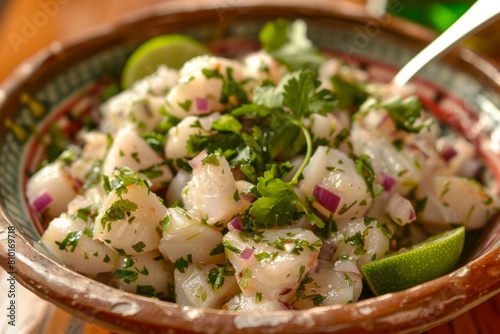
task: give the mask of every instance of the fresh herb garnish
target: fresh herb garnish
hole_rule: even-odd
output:
[[[296,20],[293,22],[283,19],[278,20],[267,23],[260,32],[259,37],[261,43],[264,49],[276,59],[285,65],[291,70],[298,70],[304,68],[308,68],[317,69],[322,62],[324,62],[324,58],[319,51],[307,37],[307,24],[302,20]]]
[[[82,229],[81,231],[76,231],[68,233],[64,239],[60,242],[56,241],[56,244],[60,250],[64,250],[70,252],[74,252],[83,233]]]
[[[258,178],[257,189],[261,196],[253,204],[249,212],[253,217],[257,227],[269,228],[289,225],[304,214],[310,223],[319,227],[323,227],[324,223],[310,208],[308,204],[300,199],[293,188],[298,182],[302,172],[308,163],[312,155],[313,147],[310,133],[302,122],[303,118],[314,113],[324,114],[335,107],[335,101],[330,93],[325,90],[317,91],[320,84],[314,71],[305,70],[290,78],[284,87],[283,100],[284,108],[276,109],[274,114],[286,119],[289,124],[294,124],[302,133],[306,143],[306,152],[304,160],[290,181],[286,182],[277,177],[270,171],[266,171],[263,177]]]

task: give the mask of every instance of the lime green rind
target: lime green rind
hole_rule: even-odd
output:
[[[123,89],[127,89],[131,87],[133,83],[155,72],[160,65],[165,65],[171,68],[177,69],[181,68],[184,63],[194,57],[206,54],[210,54],[210,50],[203,44],[188,36],[177,34],[172,34],[168,35],[164,35],[152,38],[141,45],[135,50],[127,60],[122,74],[121,85]]]
[[[465,231],[464,227],[459,227],[430,238],[423,242],[416,245],[410,249],[401,252],[397,252],[377,261],[366,264],[361,267],[365,279],[373,293],[377,295],[404,290],[439,277],[448,273],[454,267],[458,260],[462,251],[465,239]]]

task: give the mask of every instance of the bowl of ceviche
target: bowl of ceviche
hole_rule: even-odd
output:
[[[240,2],[180,1],[149,8],[70,45],[40,53],[2,85],[0,92],[0,183],[1,213],[0,254],[2,267],[33,292],[78,317],[119,332],[220,333],[300,333],[419,332],[452,319],[500,291],[500,234],[498,185],[500,181],[500,134],[498,69],[469,50],[460,48],[424,69],[408,86],[396,88],[388,84],[397,70],[434,37],[431,32],[388,14],[380,19],[370,18],[353,5],[316,1],[251,1]]]

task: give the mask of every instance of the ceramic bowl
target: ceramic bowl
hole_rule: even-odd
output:
[[[321,48],[337,54],[352,65],[366,69],[374,79],[389,80],[399,67],[434,37],[429,31],[396,18],[397,7],[390,9],[391,13],[377,20],[366,16],[357,6],[327,1],[264,1],[254,0],[210,1],[174,1],[140,11],[115,25],[97,30],[73,44],[62,46],[56,43],[20,67],[0,88],[0,262],[6,271],[13,272],[18,282],[36,294],[81,319],[99,324],[115,331],[149,333],[303,333],[418,332],[447,321],[470,309],[500,291],[500,221],[496,218],[487,229],[467,235],[467,249],[457,269],[448,275],[405,291],[370,298],[345,306],[319,307],[311,310],[245,314],[218,310],[199,309],[151,299],[123,292],[93,280],[66,268],[47,256],[38,244],[43,226],[28,209],[23,189],[28,176],[43,158],[38,133],[44,135],[53,124],[68,132],[72,131],[79,113],[91,107],[102,82],[118,77],[126,58],[139,43],[158,34],[174,32],[187,34],[210,44],[222,54],[232,56],[257,48],[257,33],[265,21],[279,17],[301,18],[309,22],[309,37]],[[499,114],[500,102],[499,72],[495,67],[469,50],[457,49],[442,61],[433,63],[422,72],[417,83],[428,105],[447,122],[475,142],[499,182],[500,178]]]

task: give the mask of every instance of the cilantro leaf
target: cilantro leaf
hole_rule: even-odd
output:
[[[287,160],[300,154],[303,153],[306,142],[301,127],[291,122],[286,122],[284,121],[282,126],[277,127],[273,135],[269,139],[269,154],[272,159]]]
[[[114,202],[113,202],[111,206],[105,211],[101,218],[101,222],[103,229],[107,223],[111,223],[116,221],[125,219],[131,216],[131,213],[138,209],[138,205],[135,203],[127,199],[120,199]],[[108,230],[111,230],[111,225],[108,225]]]
[[[297,70],[303,68],[310,68],[317,69],[324,60],[324,58],[319,51],[307,37],[307,24],[302,20],[296,20],[291,23],[283,19],[279,19],[275,21],[267,23],[260,32],[259,37],[261,43],[264,49],[276,59],[285,65],[291,70]]]
[[[281,179],[275,178],[270,172],[266,172],[263,177],[259,177],[259,181],[257,188],[262,197],[258,198],[253,204],[249,212],[254,217],[256,224],[266,228],[282,227],[290,224],[291,221],[299,219],[301,215],[298,211],[296,203],[296,195],[291,185],[282,181]]]
[[[128,270],[118,269],[113,272],[113,276],[117,279],[122,281],[127,284],[130,284],[136,281],[139,277],[139,273],[135,271],[131,270]]]
[[[127,187],[130,185],[143,185],[149,188],[148,184],[145,179],[136,172],[126,167],[116,167],[113,172],[113,177],[110,181],[111,190],[115,190],[116,194],[121,197],[122,193],[127,193]]]
[[[372,198],[376,197],[377,193],[375,186],[375,172],[372,167],[370,163],[370,158],[366,155],[362,155],[359,157],[354,157],[355,164],[359,175],[361,175],[367,186],[369,191],[372,196]]]
[[[58,247],[60,250],[64,250],[68,252],[74,252],[83,233],[82,229],[81,231],[76,231],[68,233],[64,239],[61,242],[55,241],[55,243]]]
[[[330,79],[334,88],[335,95],[338,100],[338,107],[341,109],[347,109],[358,105],[362,103],[368,96],[365,87],[359,83],[346,80],[341,75],[335,75]]]
[[[295,118],[299,120],[311,114],[316,113],[324,115],[328,112],[333,110],[336,105],[336,101],[331,93],[326,89],[316,92],[321,83],[317,78],[317,73],[314,71],[308,70],[304,70],[299,72],[298,76],[294,76],[287,82],[283,96],[283,104],[291,110]]]
[[[249,116],[262,119],[263,118],[267,117],[271,114],[271,110],[265,106],[254,103],[250,103],[252,104],[244,104],[241,106],[235,109],[231,112],[231,115],[235,117],[248,116]]]
[[[284,82],[285,84],[289,79],[291,75],[287,74],[280,80],[280,82],[277,87],[267,86],[258,86],[254,88],[253,95],[253,102],[258,105],[271,109],[275,108],[279,108],[282,106],[283,102]]]
[[[191,135],[186,145],[186,149],[189,154],[195,155],[204,150],[210,154],[217,153],[229,160],[237,155],[239,149],[243,148],[244,140],[241,134],[229,132],[219,132],[208,136],[196,134],[197,135]]]
[[[260,177],[257,186],[257,190],[262,196],[255,201],[249,211],[254,218],[255,223],[257,227],[271,228],[285,226],[298,219],[303,215],[313,224],[321,228],[325,225],[322,220],[313,213],[306,204],[302,202],[295,192],[294,188],[292,183],[288,183],[278,178],[270,171],[266,171],[263,177]]]
[[[385,108],[394,122],[397,129],[413,133],[417,133],[429,124],[427,122],[419,123],[422,107],[419,99],[415,96],[410,96],[404,99],[398,97],[382,102],[381,107]]]
[[[238,133],[242,130],[242,124],[233,116],[228,114],[224,114],[220,118],[213,122],[212,126],[210,127],[214,130],[221,131],[225,131],[229,132]]]
[[[227,79],[223,80],[223,84],[220,101],[222,103],[227,103],[231,109],[240,105],[243,103],[248,103],[249,101],[246,92],[243,88],[241,83],[237,82],[233,77],[232,72],[233,74],[233,70],[230,66],[226,70],[226,78]]]
[[[269,22],[260,30],[259,37],[260,41],[268,53],[271,53],[280,49],[289,42],[290,26],[290,21],[280,18],[273,22]]]

